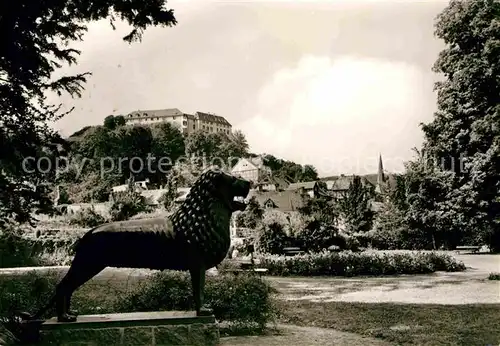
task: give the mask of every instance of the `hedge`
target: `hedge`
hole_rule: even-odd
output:
[[[91,314],[148,311],[194,310],[190,280],[187,272],[164,271],[156,273],[129,288],[121,289],[117,286],[126,286],[126,278],[118,282],[108,281],[100,285],[91,281],[75,292],[71,307],[81,314]],[[228,322],[232,328],[243,329],[261,330],[265,328],[266,324],[274,319],[276,312],[271,297],[274,292],[270,285],[257,276],[249,274],[236,276],[230,275],[208,276],[205,289],[205,300],[213,308],[215,317],[220,321]],[[60,274],[53,272],[42,275],[36,272],[31,272],[24,275],[16,275],[14,280],[8,276],[0,277],[0,316],[9,316],[16,311],[34,311],[46,303],[54,291],[55,284],[60,280]],[[43,317],[49,317],[55,315],[53,310]]]
[[[268,275],[279,276],[372,276],[406,274],[424,274],[439,271],[462,271],[466,269],[465,265],[448,254],[432,252],[397,253],[367,252],[355,253],[348,251],[336,253],[327,252],[299,255],[290,257],[271,255],[265,255],[261,257],[259,267],[268,268]]]
[[[72,237],[50,237],[30,238],[24,237],[14,234],[0,234],[0,268],[26,267],[31,266],[60,265],[64,265],[70,263],[70,247],[75,242],[78,237],[76,235]]]

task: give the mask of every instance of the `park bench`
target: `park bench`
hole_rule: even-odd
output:
[[[305,252],[299,249],[301,248],[295,247],[286,247],[282,249],[285,256],[293,256],[304,253]]]
[[[341,250],[342,249],[338,246],[336,245],[332,245],[328,247],[328,251],[333,252],[340,252]]]
[[[480,251],[481,246],[457,246],[455,249],[457,253],[460,253],[462,251],[471,251],[472,253],[476,253]]]
[[[260,277],[266,273],[267,273],[268,269],[266,268],[241,268],[237,269],[228,269],[223,272],[226,273],[231,273],[235,275],[235,276],[239,274],[240,273],[254,273],[259,274]]]

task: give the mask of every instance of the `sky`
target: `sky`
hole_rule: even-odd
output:
[[[179,0],[168,2],[168,7],[174,9],[178,24],[169,28],[149,28],[140,43],[127,44],[120,39],[130,30],[126,24],[120,22],[114,31],[107,21],[91,23],[83,42],[73,45],[82,51],[78,65],[61,69],[60,74],[92,71],[81,99],[51,96],[52,100],[76,109],[54,125],[64,135],[69,135],[84,126],[99,124],[109,114],[124,114],[141,109],[177,108],[186,113],[209,112],[223,116],[237,129],[242,130],[249,143],[251,152],[270,154],[302,164],[313,164],[321,176],[341,174],[365,174],[377,172],[379,154],[383,156],[384,168],[390,172],[403,171],[403,162],[413,157],[412,147],[420,147],[423,138],[419,123],[432,120],[436,102],[433,86],[438,77],[430,70],[444,44],[433,36],[435,18],[446,5],[447,1],[386,0],[276,1],[238,1]]]

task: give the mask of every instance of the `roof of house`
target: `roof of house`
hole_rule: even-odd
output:
[[[170,109],[148,110],[140,110],[134,111],[128,114],[127,117],[131,117],[135,116],[140,117],[164,117],[181,116],[185,114],[177,108],[168,108]]]
[[[287,190],[297,190],[303,188],[307,190],[309,190],[313,189],[315,184],[316,184],[316,181],[309,181],[305,182],[292,183],[288,186]]]
[[[223,124],[224,125],[231,126],[231,125],[224,117],[213,114],[202,112],[197,111],[195,114],[196,117],[197,115],[199,119],[206,121]]]
[[[289,182],[282,178],[273,176],[271,175],[265,175],[264,177],[257,182],[254,186],[265,186],[272,185],[277,186],[278,189],[282,190],[286,190],[289,185]]]
[[[343,175],[339,176],[333,176],[320,179],[326,183],[329,190],[338,191],[343,191],[348,189],[350,184],[353,180],[353,175]],[[376,186],[377,182],[377,175],[373,175],[374,177],[373,179],[372,175],[363,175],[365,176],[360,176],[362,183],[366,185],[368,184]]]
[[[304,202],[302,196],[298,192],[294,191],[267,191],[261,192],[253,190],[249,193],[249,198],[255,197],[258,203],[263,206],[270,198],[275,205],[279,211],[286,212],[297,211],[298,208],[302,207]]]
[[[248,158],[248,160],[258,167],[261,166],[265,165],[264,164],[263,158],[260,156],[256,156],[258,157],[254,157]]]
[[[251,169],[260,169],[270,171],[269,167],[265,166],[263,159],[260,157],[256,157],[254,158],[240,158],[237,163],[233,166],[233,168],[237,166],[237,164],[243,160],[247,161],[247,162],[253,166],[255,167]],[[248,169],[244,170],[247,171]]]

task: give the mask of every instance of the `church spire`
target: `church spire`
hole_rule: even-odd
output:
[[[379,154],[379,161],[377,177],[377,183],[375,188],[375,192],[378,193],[383,193],[384,189],[385,182],[384,171],[383,167],[382,158],[381,154]]]
[[[377,184],[379,184],[379,185],[385,182],[384,171],[383,166],[381,153],[380,155],[379,153],[378,175],[377,176]]]

